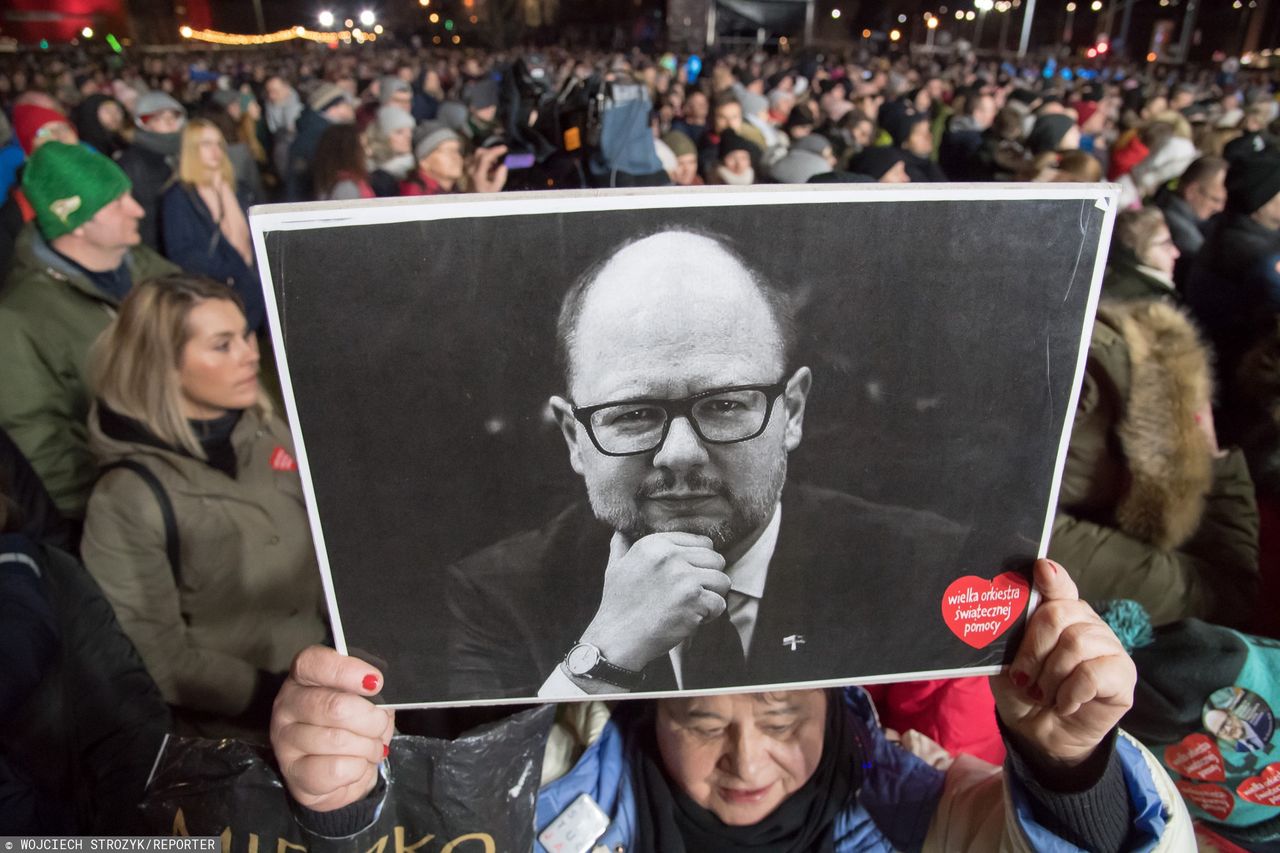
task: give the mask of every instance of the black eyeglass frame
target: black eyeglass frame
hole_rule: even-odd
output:
[[[572,412],[575,419],[582,424],[596,449],[603,455],[614,457],[623,457],[640,455],[657,451],[664,445],[672,422],[678,417],[684,417],[700,440],[709,444],[724,445],[739,443],[759,437],[768,428],[773,408],[777,400],[786,390],[790,378],[785,378],[776,383],[738,385],[711,389],[679,399],[649,398],[637,398],[614,401],[584,407],[572,406]],[[605,450],[596,436],[590,421],[593,414],[604,409],[620,406],[641,404],[652,405],[662,408],[667,416],[658,441],[651,447],[641,450],[622,452],[614,452]],[[707,398],[738,391],[760,391],[766,394],[766,409],[761,425],[755,432],[742,438],[723,440],[709,438],[702,431],[693,413],[693,406],[698,402]]]

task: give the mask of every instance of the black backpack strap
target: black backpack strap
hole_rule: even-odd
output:
[[[147,485],[153,494],[161,511],[164,527],[166,551],[176,585],[181,584],[181,569],[180,546],[175,512],[165,489],[154,473],[145,465],[135,460],[127,459],[108,464],[101,469],[100,476],[114,469],[125,468],[137,474]]]

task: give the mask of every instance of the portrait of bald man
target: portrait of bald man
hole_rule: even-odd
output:
[[[851,495],[787,480],[788,457],[802,451],[806,409],[822,396],[822,378],[795,360],[798,329],[788,294],[756,273],[722,237],[671,229],[628,242],[609,253],[570,287],[561,304],[556,341],[564,385],[549,403],[565,442],[569,464],[585,486],[585,496],[540,528],[519,533],[462,559],[449,569],[449,690],[451,698],[558,697],[792,683],[845,678],[869,671],[869,663],[901,618],[893,606],[893,583],[914,577],[922,569],[955,563],[965,531],[930,513],[875,504]]]

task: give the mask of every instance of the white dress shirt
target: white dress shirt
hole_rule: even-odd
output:
[[[775,550],[781,521],[781,503],[775,506],[772,517],[754,544],[736,561],[724,570],[731,582],[728,598],[729,617],[742,642],[744,650],[749,649],[767,579],[769,565]],[[557,666],[538,691],[539,698],[549,699],[589,696],[565,674],[562,666]],[[690,639],[686,640],[669,651],[677,685],[682,687],[682,658]],[[622,534],[615,532],[611,547],[620,544],[625,545]]]

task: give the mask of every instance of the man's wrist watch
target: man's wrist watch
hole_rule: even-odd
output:
[[[630,670],[617,666],[609,662],[598,647],[589,643],[580,642],[571,648],[564,660],[566,671],[572,676],[599,681],[629,690],[637,690],[644,682],[644,673]]]

